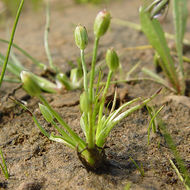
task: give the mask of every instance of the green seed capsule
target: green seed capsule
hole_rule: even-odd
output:
[[[84,50],[86,47],[88,43],[88,36],[86,28],[84,26],[78,25],[75,30],[75,33],[74,31],[76,45],[77,45],[79,49]]]
[[[23,87],[27,92],[29,95],[34,96],[39,96],[41,94],[41,90],[40,86],[36,83],[33,77],[33,74],[29,72],[25,71],[22,71],[21,74],[20,74],[23,85]]]
[[[116,71],[119,66],[119,59],[117,54],[114,49],[108,49],[106,55],[106,62],[110,70],[114,72],[115,71]]]
[[[94,32],[95,36],[99,38],[105,34],[109,27],[111,19],[111,17],[110,13],[105,10],[104,10],[100,12],[99,12],[95,19],[94,26]]]

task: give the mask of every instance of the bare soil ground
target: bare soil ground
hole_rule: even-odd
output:
[[[161,134],[151,135],[151,142],[149,146],[147,144],[147,128],[150,119],[146,110],[144,109],[137,111],[117,125],[111,133],[107,141],[106,155],[110,163],[106,171],[103,171],[98,174],[86,171],[80,162],[75,151],[71,150],[63,145],[58,143],[52,142],[42,135],[28,114],[10,100],[6,101],[6,97],[17,85],[8,83],[4,83],[0,91],[1,102],[0,113],[0,145],[4,153],[10,174],[10,179],[6,181],[2,173],[0,175],[0,189],[21,190],[123,190],[125,185],[130,182],[132,183],[131,189],[138,190],[177,190],[184,189],[184,187],[171,166],[168,159],[175,159]],[[75,45],[73,37],[73,31],[76,24],[80,23],[86,26],[90,36],[89,45],[87,52],[91,52],[93,43],[93,22],[96,15],[99,10],[106,8],[110,10],[113,18],[121,18],[139,23],[138,12],[138,8],[140,5],[140,0],[122,0],[98,6],[86,5],[76,5],[70,1],[51,1],[51,17],[50,46],[54,62],[58,66],[66,73],[70,68],[67,62],[72,59],[76,64],[76,59],[79,55],[79,51]],[[190,171],[190,101],[189,97],[179,97],[173,96],[170,92],[163,90],[161,94],[151,103],[158,108],[165,103],[166,107],[161,112],[162,119],[166,122],[168,130],[176,143],[178,151],[184,161],[188,170]],[[43,7],[37,13],[30,10],[25,10],[21,17],[15,38],[15,42],[42,62],[47,63],[47,59],[44,51],[43,42],[43,38],[45,22],[45,12]],[[111,24],[111,28],[104,38],[100,41],[99,59],[103,59],[107,48],[111,46],[116,48],[119,52],[123,52],[123,48],[149,44],[143,34],[132,29],[121,26],[115,24]],[[51,104],[76,131],[81,134],[79,121],[80,117],[79,100],[80,91],[74,91],[55,95],[47,94],[45,95]],[[144,97],[148,97],[160,88],[160,85],[147,81],[140,81],[134,83],[118,85],[120,96],[120,101],[124,102],[140,96]],[[152,62],[153,58],[153,50],[144,50],[124,51],[121,57],[121,63],[125,74],[136,62],[141,61],[141,66],[145,66],[154,69]],[[36,115],[41,123],[45,126],[48,131],[53,131],[52,127],[45,122],[40,113],[38,107],[38,100],[35,98],[28,98],[22,89],[16,92],[15,96],[20,99],[25,98],[29,107]],[[25,66],[36,73],[40,73],[31,63],[31,62],[15,50],[16,54]],[[143,166],[146,175],[142,177],[130,158],[130,157]],[[173,33],[171,15],[169,15],[164,23],[165,27],[168,31]],[[0,27],[1,38],[6,38],[6,27]],[[188,25],[186,37],[190,39],[190,25]],[[185,63],[186,70],[189,74],[190,68],[189,64]],[[7,47],[3,44],[0,51],[5,52]],[[187,48],[186,55],[190,57],[190,52]],[[140,76],[139,71],[135,74]]]

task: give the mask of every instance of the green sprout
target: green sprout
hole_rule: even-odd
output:
[[[80,125],[86,139],[80,137],[49,104],[44,97],[40,88],[31,73],[26,71],[21,72],[21,77],[24,89],[31,95],[39,98],[42,104],[38,104],[44,119],[58,130],[59,135],[53,133],[49,134],[37,120],[34,114],[29,111],[24,105],[21,106],[30,113],[35,123],[42,133],[51,140],[62,143],[77,151],[77,155],[84,166],[89,170],[95,171],[105,165],[106,158],[105,151],[105,145],[107,137],[113,128],[123,119],[135,111],[141,108],[153,99],[159,92],[156,93],[147,99],[137,98],[126,103],[117,109],[114,109],[116,101],[116,92],[111,111],[108,113],[104,111],[105,100],[110,86],[112,76],[119,66],[119,59],[116,52],[113,48],[108,50],[106,54],[106,61],[109,71],[105,86],[100,85],[101,79],[101,72],[96,82],[95,71],[96,59],[99,39],[108,31],[111,18],[110,13],[104,10],[99,12],[95,20],[94,27],[94,33],[95,37],[93,54],[92,58],[91,69],[88,73],[86,66],[84,53],[88,40],[88,36],[85,27],[81,26],[77,26],[75,32],[75,41],[80,50],[83,73],[84,92],[80,95],[80,104],[81,112]],[[127,109],[126,108],[134,103],[136,103],[135,105]],[[88,74],[90,74],[90,80],[88,80]]]
[[[14,25],[13,27],[11,36],[9,41],[0,38],[0,42],[9,44],[6,56],[0,53],[0,65],[2,65],[2,70],[0,78],[0,87],[3,81],[21,83],[21,80],[20,75],[23,70],[27,71],[28,69],[25,68],[19,60],[14,54],[15,53],[11,52],[11,47],[13,46],[29,59],[41,69],[46,71],[48,68],[45,64],[41,63],[38,61],[27,52],[17,45],[13,43],[14,36],[19,19],[24,2],[24,0],[22,0],[18,9]],[[79,73],[78,68],[75,68],[71,70],[71,75],[69,80],[66,75],[61,73],[61,72],[58,73],[56,78],[53,78],[56,83],[57,81],[57,84],[54,83],[43,77],[32,74],[35,81],[36,81],[43,91],[50,93],[54,93],[61,92],[63,87],[63,83],[65,85],[66,89],[71,90],[75,89],[82,88],[81,75],[79,79]],[[52,70],[56,72],[57,68],[53,65],[51,56],[48,44],[49,19],[49,5],[47,2],[46,24],[44,36],[44,44],[47,56],[49,61],[49,65]],[[9,77],[4,77],[6,69],[14,75],[16,77],[7,78]],[[61,81],[66,81],[66,84]]]
[[[177,149],[177,147],[172,137],[168,131],[167,126],[162,120],[162,119],[158,117],[158,124],[160,131],[166,142],[177,164],[178,168],[175,165],[171,159],[169,159],[170,162],[172,166],[176,172],[179,178],[182,182],[187,190],[189,190],[190,188],[190,174],[187,167],[186,166],[183,159],[179,153]],[[179,167],[179,171],[178,169]]]
[[[1,88],[1,84],[2,84],[6,69],[10,53],[14,37],[16,29],[18,22],[21,12],[24,2],[24,0],[21,0],[20,5],[18,9],[14,24],[11,35],[9,44],[7,52],[3,66],[2,71],[0,77],[0,86]]]
[[[143,165],[141,163],[140,166],[137,164],[135,160],[131,157],[130,158],[130,159],[136,167],[140,173],[143,178],[145,176],[144,171]]]
[[[0,148],[0,154],[2,161],[2,163],[0,163],[0,167],[6,179],[10,178],[9,177],[9,175],[7,167],[3,154],[2,150]]]
[[[175,29],[175,36],[176,46],[179,63],[176,69],[175,63],[170,52],[162,27],[159,21],[158,22],[158,17],[163,14],[165,10],[169,3],[169,0],[154,0],[150,5],[144,4],[140,9],[140,16],[142,31],[144,32],[150,43],[155,50],[157,54],[160,58],[159,64],[161,67],[165,75],[168,80],[162,78],[148,69],[144,68],[143,71],[158,82],[177,94],[183,95],[185,92],[185,78],[183,64],[183,52],[182,54],[183,46],[183,40],[185,31],[187,16],[187,0],[173,0],[173,13]]]
[[[164,107],[164,105],[162,106],[156,111],[155,111],[154,107],[148,106],[146,106],[147,109],[151,119],[148,126],[148,146],[150,142],[150,133],[152,128],[153,133],[156,133],[158,127],[158,123],[157,118],[158,114],[161,112]]]

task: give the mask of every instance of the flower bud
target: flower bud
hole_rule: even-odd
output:
[[[94,32],[95,36],[99,38],[105,34],[108,29],[108,28],[110,24],[111,17],[110,13],[105,10],[104,10],[100,12],[99,12],[95,19],[94,26]]]
[[[108,49],[106,55],[106,62],[108,66],[111,71],[116,71],[119,66],[119,59],[117,54],[114,49]]]
[[[86,28],[84,26],[78,25],[76,28],[74,33],[76,45],[77,45],[79,49],[84,50],[86,47],[88,43],[88,36]]]
[[[41,90],[40,86],[36,83],[32,73],[26,71],[22,71],[20,75],[23,85],[23,87],[27,92],[29,95],[34,96],[39,96],[41,94]]]
[[[82,112],[87,113],[89,110],[89,106],[90,106],[88,94],[85,92],[83,92],[80,97],[80,107]]]

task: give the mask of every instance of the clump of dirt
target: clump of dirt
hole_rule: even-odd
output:
[[[42,135],[38,129],[34,124],[30,115],[20,107],[16,105],[10,100],[6,100],[7,94],[11,92],[17,85],[5,83],[0,90],[1,94],[0,125],[0,144],[6,159],[10,176],[10,180],[5,180],[3,174],[0,175],[0,188],[14,190],[55,190],[62,189],[69,190],[73,189],[78,190],[116,190],[123,190],[125,185],[130,182],[132,184],[131,189],[140,190],[154,189],[159,190],[184,189],[183,185],[180,181],[170,164],[169,159],[174,159],[174,157],[165,141],[161,133],[151,134],[150,145],[147,145],[147,129],[150,118],[145,108],[134,113],[126,118],[115,127],[108,137],[105,152],[109,163],[106,168],[98,173],[88,172],[82,165],[77,156],[77,151],[74,151],[63,145],[58,143],[52,142]],[[92,27],[94,18],[97,12],[105,6],[111,11],[113,17],[117,17],[133,21],[138,22],[138,8],[140,4],[139,0],[113,2],[108,5],[102,5],[98,7],[87,5],[76,5],[69,2],[66,9],[63,1],[55,0],[52,4],[50,43],[53,59],[56,65],[65,72],[70,70],[69,64],[65,63],[69,60],[74,60],[80,54],[74,44],[73,35],[74,25],[80,23],[86,26],[90,35],[89,46],[86,52],[91,52],[93,35]],[[163,89],[161,93],[151,104],[158,108],[165,103],[165,106],[160,115],[167,125],[167,129],[173,138],[177,146],[177,150],[183,159],[188,170],[190,170],[190,151],[189,147],[190,137],[190,123],[189,119],[190,115],[189,97],[181,97],[171,96],[170,92]],[[37,12],[28,11],[23,13],[20,22],[15,39],[15,42],[33,55],[39,60],[46,63],[47,61],[43,47],[43,34],[45,19],[45,13],[41,11]],[[63,117],[68,124],[82,137],[83,136],[79,121],[81,115],[79,107],[79,101],[80,91],[74,91],[56,95],[48,94],[45,95],[48,100],[51,104]],[[148,44],[143,34],[128,28],[112,24],[111,29],[101,41],[99,55],[103,57],[107,48],[113,46],[120,51],[126,47],[133,47],[139,45]],[[147,97],[157,91],[161,86],[157,84],[147,81],[139,81],[117,85],[118,91],[118,105],[133,98],[142,97]],[[152,61],[153,55],[153,50],[127,51],[121,58],[122,67],[125,74],[137,61],[142,61],[142,65],[153,69]],[[30,110],[34,112],[41,124],[50,132],[54,131],[53,127],[46,123],[39,111],[37,99],[29,97],[21,88],[15,93],[16,98],[25,100]],[[27,59],[16,52],[24,64],[33,71],[39,73],[35,67]],[[142,165],[145,174],[143,178],[130,158],[131,157],[138,165]],[[111,87],[107,100],[112,99],[114,86]],[[5,37],[5,33],[2,28],[2,37]],[[186,51],[186,55],[190,55],[189,51]],[[172,27],[169,21],[168,28]],[[138,70],[135,74],[140,75]],[[186,64],[188,70],[190,66]]]

